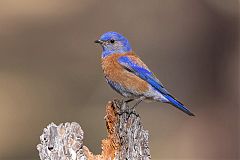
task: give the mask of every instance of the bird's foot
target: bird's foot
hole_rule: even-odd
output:
[[[129,114],[135,114],[137,116],[139,115],[134,112],[134,111],[137,105],[139,105],[144,99],[144,97],[139,97],[141,98],[138,98],[136,103],[131,107],[131,106],[126,107],[126,104],[136,99],[130,99],[123,101],[125,102],[125,106],[123,107],[121,112],[118,114],[122,115],[124,113],[131,115]]]
[[[128,119],[131,115],[134,115],[138,117],[139,117],[139,113],[138,115],[135,111],[129,109],[125,109],[125,110],[118,112],[117,114],[121,116],[121,115],[126,114],[127,117],[128,115]]]

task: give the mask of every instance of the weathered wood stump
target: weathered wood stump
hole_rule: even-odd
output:
[[[93,160],[114,160],[112,159],[121,160],[147,160],[151,159],[149,147],[148,142],[148,131],[144,130],[142,125],[140,121],[140,116],[136,112],[134,108],[130,108],[127,104],[122,101],[116,100],[108,102],[106,109],[106,115],[105,117],[107,129],[108,134],[106,139],[102,140],[102,151],[101,155],[93,155],[87,147],[83,145],[84,133],[79,124],[75,122],[62,124],[58,126],[53,123],[49,124],[44,130],[42,135],[40,136],[41,144],[38,144],[37,147],[39,154],[41,160],[86,160],[84,159]]]

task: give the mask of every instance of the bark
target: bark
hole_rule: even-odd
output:
[[[41,160],[86,160],[84,159],[93,160],[114,160],[112,159],[121,160],[125,159],[132,160],[146,160],[151,159],[150,152],[148,144],[148,131],[144,130],[142,125],[140,121],[140,116],[136,112],[134,108],[130,108],[127,104],[119,100],[115,100],[108,103],[106,107],[106,116],[105,116],[107,131],[108,134],[106,139],[102,140],[102,153],[99,155],[93,155],[87,147],[83,145],[84,133],[79,124],[75,122],[62,124],[58,125],[58,126],[53,123],[49,124],[44,130],[42,135],[40,136],[41,144],[38,144],[37,147],[39,154]]]

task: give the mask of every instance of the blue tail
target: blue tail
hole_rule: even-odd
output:
[[[194,114],[189,111],[191,110],[189,110],[180,102],[173,97],[174,96],[169,95],[165,95],[165,96],[169,101],[170,102],[166,102],[171,104],[182,111],[190,116],[196,116]]]

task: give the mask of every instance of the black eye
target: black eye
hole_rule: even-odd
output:
[[[115,41],[114,39],[111,39],[110,42],[111,43],[113,44]]]

